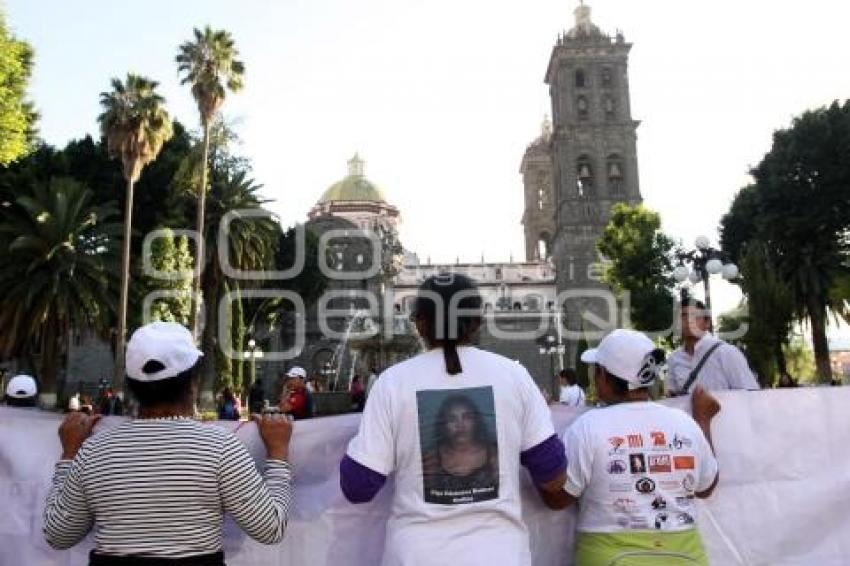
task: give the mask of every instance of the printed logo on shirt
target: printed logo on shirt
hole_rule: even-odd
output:
[[[661,512],[656,515],[654,523],[655,528],[659,530],[663,529],[666,524],[669,517],[666,512]]]
[[[629,448],[643,448],[643,440],[641,434],[628,434],[627,437]]]
[[[689,496],[677,497],[675,498],[676,504],[680,507],[688,507],[692,505],[694,497],[693,495],[687,495]]]
[[[666,439],[664,432],[654,431],[649,434],[652,439],[652,446],[655,448],[659,447],[666,448],[668,447]]]
[[[609,451],[609,455],[619,454],[625,452],[621,448],[626,442],[624,438],[615,436],[616,437],[611,437],[607,440],[612,447],[613,448]]]
[[[609,493],[627,493],[632,492],[632,484],[628,482],[616,482],[612,483],[609,483]]]
[[[607,472],[610,474],[622,474],[626,472],[626,461],[617,459],[609,462],[607,466]]]
[[[668,473],[672,472],[671,458],[670,455],[665,454],[663,455],[649,455],[648,459],[649,469],[650,473]]]
[[[673,456],[673,464],[676,470],[691,470],[695,469],[695,460],[693,456]]]
[[[694,475],[688,472],[682,481],[682,486],[686,491],[690,492],[694,491],[695,486],[696,482]]]
[[[653,509],[658,510],[663,510],[667,508],[667,501],[663,497],[659,495],[660,496],[656,496],[651,505]]]
[[[423,479],[424,499],[426,503],[449,505],[465,504],[495,499],[499,494],[499,470],[496,419],[493,390],[490,386],[474,388],[418,391],[416,395],[419,424]]]
[[[647,494],[651,493],[655,491],[655,483],[652,479],[644,477],[638,480],[635,484],[635,489],[640,493]]]
[[[689,438],[682,436],[677,435],[679,434],[674,434],[674,437],[670,445],[670,449],[671,448],[679,450],[679,449],[688,448],[692,446],[692,442]]]
[[[679,513],[677,516],[677,520],[680,525],[691,525],[695,523],[694,518],[690,514],[686,513]]]
[[[615,512],[620,513],[630,514],[634,512],[637,508],[637,503],[635,500],[628,498],[618,498],[612,504]]]
[[[630,454],[629,459],[630,473],[634,475],[637,474],[645,474],[647,469],[646,466],[645,456],[641,453]]]

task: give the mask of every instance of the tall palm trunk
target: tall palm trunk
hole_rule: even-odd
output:
[[[206,300],[204,304],[206,315],[205,325],[200,336],[201,349],[204,354],[201,361],[201,386],[200,390],[201,404],[204,408],[209,408],[215,398],[217,383],[217,329],[219,325],[218,309],[214,306],[220,295],[222,281],[220,273],[217,268],[215,261],[212,261],[210,271],[204,280],[203,289]]]
[[[122,264],[120,298],[118,328],[115,347],[115,363],[112,386],[116,393],[122,393],[125,370],[125,352],[128,304],[128,295],[130,270],[131,237],[134,182],[132,175],[127,180],[126,198],[124,214],[124,232]]]
[[[809,299],[809,317],[812,329],[812,337],[817,373],[817,378],[819,383],[830,383],[832,379],[832,375],[831,364],[826,333],[826,308],[816,296]]]
[[[781,339],[777,337],[774,343],[774,351],[775,359],[777,366],[778,373],[781,377],[781,375],[787,373],[787,362],[785,354],[783,350],[783,343]]]
[[[200,338],[201,291],[201,283],[205,258],[204,251],[205,235],[205,201],[208,178],[208,165],[210,138],[210,127],[209,120],[204,120],[204,136],[203,157],[201,177],[201,185],[198,196],[197,219],[197,229],[198,235],[196,249],[196,275],[193,288],[192,305],[192,323],[193,335],[196,341]]]
[[[58,345],[60,340],[59,333],[54,317],[48,317],[46,325],[42,328],[41,359],[41,388],[40,401],[44,408],[54,408],[57,404]]]

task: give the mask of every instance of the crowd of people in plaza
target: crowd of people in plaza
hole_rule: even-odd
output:
[[[459,274],[442,274],[425,280],[416,299],[413,319],[427,351],[365,378],[354,376],[349,391],[353,406],[364,413],[339,465],[341,493],[352,505],[372,501],[393,475],[393,506],[386,533],[383,564],[531,564],[529,537],[521,515],[520,466],[527,469],[543,503],[554,512],[578,504],[575,559],[581,565],[612,564],[625,555],[655,557],[660,565],[668,557],[684,557],[692,564],[709,564],[699,533],[696,499],[709,497],[718,483],[719,469],[712,442],[711,423],[721,408],[711,391],[759,389],[741,351],[711,334],[709,313],[698,300],[681,303],[682,345],[669,356],[642,332],[615,329],[580,357],[592,370],[596,408],[591,408],[575,369],[561,370],[559,404],[581,412],[566,430],[554,430],[550,410],[537,384],[521,364],[473,346],[481,324],[481,299],[474,281]],[[120,398],[109,389],[87,412],[80,397],[59,429],[62,449],[44,511],[44,536],[54,548],[70,548],[95,529],[90,565],[181,564],[222,566],[222,519],[227,512],[250,537],[268,545],[281,542],[294,493],[288,447],[296,421],[312,417],[316,384],[302,367],[290,367],[280,382],[278,406],[272,408],[259,378],[247,393],[247,408],[267,451],[264,472],[259,474],[245,446],[227,430],[194,421],[201,355],[188,330],[177,324],[157,322],[139,328],[127,343],[126,387],[138,404],[137,417],[95,434],[100,415],[121,414]],[[5,392],[8,405],[34,408],[38,390],[35,378],[23,375],[10,379]],[[666,395],[690,397],[690,414],[653,401],[651,392],[666,365]],[[238,420],[244,413],[239,395],[225,388],[218,399],[217,415],[220,420]]]

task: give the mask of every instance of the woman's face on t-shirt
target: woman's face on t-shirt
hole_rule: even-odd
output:
[[[453,405],[448,411],[445,425],[448,436],[453,442],[468,442],[472,440],[475,430],[475,417],[474,413],[470,408],[463,405]]]

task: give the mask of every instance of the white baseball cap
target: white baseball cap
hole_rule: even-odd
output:
[[[297,366],[293,366],[295,367],[290,368],[287,373],[287,377],[297,377],[303,379],[307,378],[307,373],[304,368]]]
[[[655,344],[644,334],[633,330],[621,329],[616,329],[603,338],[597,348],[589,349],[582,353],[581,360],[586,363],[594,363],[602,366],[611,374],[628,382],[630,389],[636,389],[650,385],[658,375],[658,371],[664,362],[664,354],[663,350],[656,348]]]
[[[37,385],[35,379],[31,376],[23,374],[12,377],[6,386],[6,395],[12,398],[21,399],[26,399],[34,397],[37,395]]]
[[[127,377],[144,382],[154,382],[173,377],[193,367],[203,354],[196,346],[190,332],[180,324],[169,322],[154,322],[141,327],[134,332],[127,345],[125,366]],[[157,361],[165,367],[153,373],[147,373],[142,369],[150,361]]]

